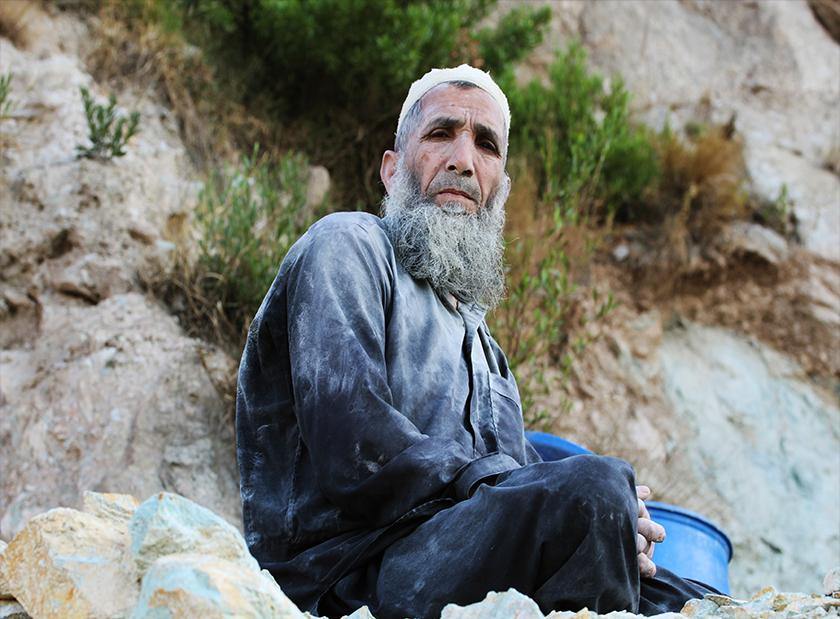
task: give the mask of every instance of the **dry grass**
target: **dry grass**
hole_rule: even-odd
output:
[[[734,220],[748,218],[750,213],[745,187],[746,171],[741,140],[726,127],[716,127],[703,132],[686,143],[667,132],[656,143],[662,165],[662,179],[655,198],[666,217],[676,220],[697,240],[711,238],[725,224]]]

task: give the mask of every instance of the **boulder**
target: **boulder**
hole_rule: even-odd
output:
[[[137,579],[132,566],[123,559],[129,540],[127,529],[118,527],[93,515],[66,508],[55,508],[30,520],[24,528],[11,542],[3,555],[4,572],[11,593],[31,615],[41,618],[89,618],[126,616],[135,605],[137,597]]]
[[[131,551],[139,573],[143,574],[159,558],[180,553],[196,553],[218,558],[240,566],[244,569],[259,572],[258,563],[250,554],[244,539],[235,528],[211,511],[178,495],[162,492],[148,499],[135,510],[129,526],[131,533]]]
[[[83,495],[83,511],[107,521],[120,528],[127,528],[139,504],[138,500],[132,495],[108,493],[100,493],[85,491]]]
[[[278,619],[304,619],[304,615],[283,593],[271,577],[245,566],[239,562],[230,561],[214,556],[191,554],[175,554],[158,558],[144,575],[138,603],[132,615],[132,619],[149,619],[164,616],[174,619],[192,619],[196,617],[211,619],[232,617],[255,618],[270,617]]]
[[[537,605],[533,600],[512,588],[503,593],[489,592],[483,601],[465,606],[459,606],[455,604],[445,606],[441,614],[441,619],[508,619],[512,617],[519,619],[544,619],[544,616]]]
[[[777,267],[789,258],[789,251],[787,242],[783,237],[771,229],[750,222],[734,222],[724,229],[721,240],[725,250],[734,255],[748,256]]]
[[[3,557],[8,544],[0,539],[0,600],[4,600],[13,599],[9,585],[4,575],[4,562]]]

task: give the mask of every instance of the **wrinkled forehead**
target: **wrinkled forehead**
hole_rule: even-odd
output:
[[[493,130],[498,136],[506,136],[505,121],[502,110],[494,98],[484,90],[477,86],[468,87],[449,83],[444,83],[434,87],[424,94],[421,100],[420,126],[422,127],[438,118],[449,118],[462,121],[468,124],[478,123]]]

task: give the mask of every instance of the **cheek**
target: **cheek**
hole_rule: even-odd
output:
[[[439,165],[439,157],[432,153],[426,152],[420,154],[416,161],[416,167],[417,173],[420,180],[422,189],[425,190],[436,175]]]

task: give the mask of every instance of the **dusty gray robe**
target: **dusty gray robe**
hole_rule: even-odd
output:
[[[262,566],[272,570],[289,596],[304,608],[314,608],[320,596],[345,573],[435,513],[469,497],[480,483],[540,458],[524,437],[520,396],[504,355],[488,332],[482,307],[462,304],[457,310],[440,298],[426,282],[413,279],[398,262],[379,218],[365,213],[337,213],[318,221],[291,249],[252,324],[240,367],[236,422],[245,533],[249,547]]]

